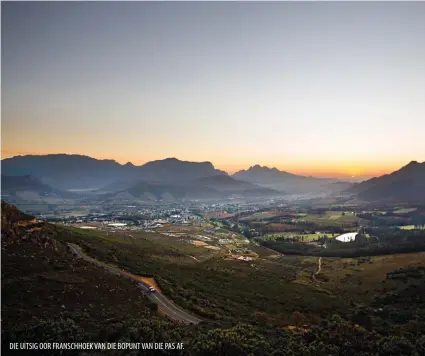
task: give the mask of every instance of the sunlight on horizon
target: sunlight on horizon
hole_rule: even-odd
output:
[[[170,157],[193,161],[210,161],[218,168],[233,172],[258,164],[303,175],[374,176],[391,172],[412,161],[425,159],[425,99],[425,3],[413,2],[251,2],[169,2],[159,3],[137,2],[42,2],[2,4],[2,158],[21,153],[73,153],[137,164]]]

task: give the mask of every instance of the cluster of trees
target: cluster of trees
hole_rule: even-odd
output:
[[[425,214],[420,210],[415,211],[402,214],[389,211],[386,212],[385,215],[381,214],[371,213],[359,213],[358,217],[368,221],[369,225],[375,227],[392,227],[402,225],[414,225],[418,229],[423,229],[425,226]]]
[[[327,248],[325,249],[303,244],[294,244],[285,240],[280,239],[276,240],[259,240],[260,243],[269,248],[285,254],[291,254],[310,255],[328,257],[354,257],[378,255],[397,253],[404,253],[425,251],[425,230],[410,230],[389,229],[387,230],[373,230],[374,238],[366,238],[361,234],[357,235],[355,241],[342,243],[334,239],[324,238],[319,238],[319,243],[326,243]],[[365,233],[372,232],[370,229],[365,229]]]

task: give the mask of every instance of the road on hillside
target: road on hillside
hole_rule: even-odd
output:
[[[316,272],[312,274],[312,279],[315,280],[316,280],[316,275],[317,275],[321,272],[322,258],[323,257],[319,257],[318,264],[318,268]]]
[[[108,265],[85,254],[77,244],[67,243],[70,249],[70,251],[78,257],[104,268],[110,273],[135,280],[142,291],[151,301],[158,305],[158,309],[172,319],[186,324],[197,324],[202,321],[202,320],[192,315],[178,307],[171,301],[158,291],[152,292],[149,289],[149,285],[138,280],[125,273],[121,269]]]

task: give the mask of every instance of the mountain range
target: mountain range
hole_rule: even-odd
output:
[[[251,183],[256,184],[273,189],[290,192],[292,194],[314,193],[325,192],[348,189],[351,185],[347,181],[346,185],[337,187],[329,184],[339,182],[339,179],[310,177],[306,176],[296,175],[285,171],[281,171],[276,168],[270,168],[258,165],[254,165],[247,170],[241,170],[233,175],[234,178],[246,181]]]
[[[56,154],[41,156],[19,156],[2,160],[2,195],[11,195],[18,198],[27,199],[45,195],[66,197],[74,190],[91,190],[108,199],[122,198],[126,199],[159,200],[224,198],[233,197],[253,197],[282,195],[283,192],[231,178],[226,172],[217,169],[209,162],[193,162],[183,161],[173,158],[149,162],[141,166],[136,166],[130,163],[122,165],[112,160],[98,160],[87,156],[75,155]]]
[[[199,178],[215,175],[228,175],[224,172],[217,169],[209,162],[192,162],[182,161],[172,158],[149,162],[141,166],[136,166],[130,163],[122,165],[113,160],[100,160],[81,155],[50,154],[48,155],[36,155],[18,156],[2,160],[2,174],[12,176],[31,175],[40,179],[46,184],[56,188],[65,190],[76,189],[95,189],[119,182],[135,182],[139,180],[160,183],[180,183]]]
[[[31,155],[14,157],[2,160],[2,195],[27,196],[29,192],[56,197],[71,197],[71,190],[90,190],[108,199],[120,198],[129,199],[135,198],[146,200],[203,199],[237,197],[255,197],[276,196],[289,194],[326,193],[349,195],[354,195],[363,200],[370,201],[423,201],[425,197],[425,172],[424,163],[412,162],[393,173],[355,184],[332,178],[321,178],[298,175],[272,168],[255,165],[246,170],[242,170],[230,176],[225,172],[215,168],[211,162],[191,162],[170,158],[154,161],[138,166],[129,163],[122,165],[112,160],[100,160],[80,155],[54,154],[41,156]]]

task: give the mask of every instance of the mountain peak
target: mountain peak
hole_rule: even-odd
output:
[[[268,170],[269,168],[265,166],[262,166],[258,164],[255,165],[250,167],[249,170]]]
[[[420,164],[418,163],[420,162],[414,160],[410,162],[407,166],[412,166]]]
[[[423,163],[418,162],[413,160],[406,165],[402,167],[399,171],[411,170],[415,170],[422,166],[425,166],[425,162]],[[393,173],[395,173],[394,171]]]

